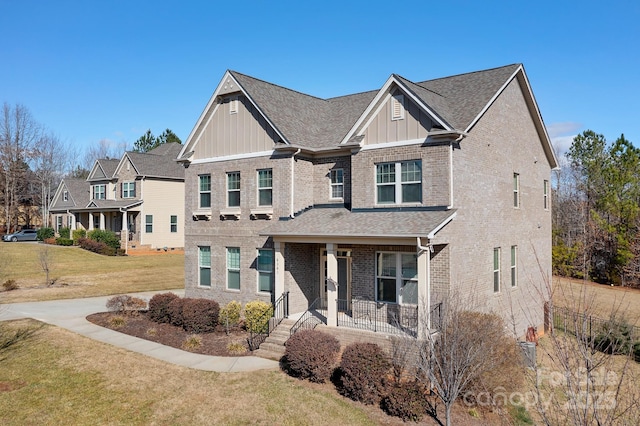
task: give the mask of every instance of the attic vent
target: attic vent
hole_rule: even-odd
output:
[[[230,99],[229,110],[230,114],[236,114],[238,111],[238,97],[233,97]]]
[[[391,115],[391,120],[399,120],[404,119],[404,95],[400,94],[393,96],[391,102],[392,102]]]

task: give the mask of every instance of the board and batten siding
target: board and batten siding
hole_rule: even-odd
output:
[[[405,110],[403,119],[392,120],[392,105],[393,97],[389,97],[378,113],[372,120],[363,133],[364,137],[363,144],[368,145],[382,143],[421,139],[426,139],[428,134],[428,130],[432,128],[432,121],[426,113],[424,112],[406,96],[404,96],[404,104]]]
[[[245,96],[239,95],[232,95],[224,98],[215,108],[215,112],[210,116],[197,137],[194,149],[194,159],[204,159],[272,150],[278,137],[275,132]],[[232,100],[237,98],[237,112],[231,114],[230,107]]]
[[[152,248],[173,247],[184,247],[184,243],[185,205],[184,182],[148,180],[144,180],[142,184],[144,202],[141,209],[140,222],[141,245],[151,245]],[[145,224],[146,215],[153,215],[153,233],[146,233]],[[170,219],[172,215],[177,216],[177,232],[172,233],[170,229]]]

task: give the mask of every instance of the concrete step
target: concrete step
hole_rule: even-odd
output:
[[[263,349],[263,348],[264,343],[258,350],[254,352],[254,355],[262,358],[269,359],[277,361],[280,361],[284,353],[276,352],[265,349]]]
[[[285,352],[285,347],[281,345],[265,341],[260,345],[260,349],[264,349],[271,352],[279,353],[281,357]]]

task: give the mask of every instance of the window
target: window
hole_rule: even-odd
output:
[[[94,185],[93,188],[93,199],[105,199],[106,197],[106,187],[103,183],[102,185]]]
[[[500,253],[501,251],[499,247],[493,249],[493,270],[494,292],[500,292]]]
[[[73,216],[69,215],[67,217],[67,227],[72,228],[72,217]]]
[[[231,172],[227,174],[227,207],[240,207],[240,172]]]
[[[511,273],[511,285],[512,287],[516,287],[517,283],[517,246],[511,246],[511,267],[510,265]]]
[[[171,215],[170,218],[170,232],[172,233],[176,233],[178,224],[177,223],[177,215]]]
[[[330,171],[330,178],[331,182],[330,187],[331,192],[330,194],[330,198],[335,199],[343,199],[343,169],[335,169]]]
[[[418,304],[417,283],[417,257],[415,254],[399,253],[391,253],[379,252],[376,256],[376,293],[377,301],[394,303],[411,304]]]
[[[63,225],[63,219],[62,215],[58,215],[57,218],[57,226],[56,231],[59,232]]]
[[[211,175],[199,175],[199,208],[211,208]]]
[[[68,191],[64,190],[66,191],[63,191],[63,201],[68,201]]]
[[[210,246],[199,246],[198,249],[199,254],[198,256],[199,278],[199,286],[207,287],[211,287],[211,259]]]
[[[549,182],[548,180],[544,180],[543,185],[543,199],[544,209],[547,210],[549,209]]]
[[[240,249],[236,247],[227,247],[227,289],[240,290]]]
[[[422,193],[421,160],[408,161],[395,163],[384,163],[376,165],[377,204],[417,203],[421,203]],[[395,177],[400,174],[400,181]]]
[[[134,198],[135,196],[135,182],[123,182],[122,185],[122,198]]]
[[[404,110],[405,112],[404,103],[404,95],[399,94],[393,96],[391,102],[392,105],[391,110],[391,120],[399,120],[404,119]]]
[[[513,177],[513,201],[515,209],[520,207],[520,183],[519,174],[514,172]]]
[[[272,206],[272,169],[267,169],[263,170],[258,170],[258,206]]]
[[[145,232],[148,233],[152,233],[153,231],[153,215],[146,215],[145,218]]]
[[[257,266],[258,276],[258,292],[273,292],[273,250],[269,249],[259,249],[258,252]]]

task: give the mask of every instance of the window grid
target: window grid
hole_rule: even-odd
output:
[[[544,180],[543,185],[543,195],[544,209],[547,210],[549,209],[549,182],[548,180]]]
[[[415,254],[401,253],[378,252],[376,255],[376,300],[382,302],[408,304],[417,304],[418,300],[417,289],[418,280],[417,271],[417,257]]]
[[[510,268],[511,276],[511,286],[516,288],[517,284],[517,246],[511,246],[511,264]]]
[[[152,233],[153,231],[153,215],[146,215],[145,218],[145,232],[148,233]]]
[[[122,198],[134,198],[135,196],[135,182],[123,182],[122,185]]]
[[[330,179],[331,183],[330,188],[331,191],[330,198],[335,199],[342,199],[344,195],[343,196],[344,190],[344,182],[343,169],[335,169],[330,171]]]
[[[93,199],[106,199],[106,185],[102,184],[103,185],[94,185],[93,188]]]
[[[171,215],[170,218],[170,232],[172,233],[176,233],[177,231],[178,224],[177,221],[177,215]]]
[[[382,163],[376,165],[377,204],[397,204],[399,199],[401,204],[409,203],[421,203],[422,199],[422,183],[421,160],[408,161],[393,163]],[[399,181],[395,178],[398,174],[401,176]]]
[[[258,252],[257,266],[258,276],[258,291],[272,293],[273,291],[273,250],[269,249],[259,249]]]
[[[210,246],[199,246],[198,248],[199,254],[198,258],[199,274],[199,286],[207,287],[211,287],[211,257]]]
[[[500,291],[500,248],[493,248],[493,289],[496,293]]]
[[[513,177],[513,204],[515,208],[519,208],[520,206],[520,181],[519,174],[514,172]]]
[[[266,169],[262,170],[258,170],[258,206],[272,206],[272,184],[273,178],[272,173],[272,169]]]
[[[227,288],[233,290],[240,290],[240,248],[236,247],[227,247]]]
[[[231,172],[227,174],[227,207],[240,207],[240,172]]]
[[[199,175],[199,208],[211,208],[211,175]]]

